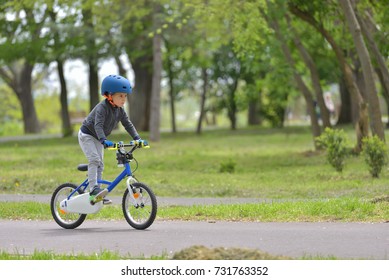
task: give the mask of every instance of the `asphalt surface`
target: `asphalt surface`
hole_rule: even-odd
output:
[[[6,251],[30,254],[37,250],[42,250],[68,254],[87,253],[94,253],[106,250],[117,252],[121,255],[129,255],[137,257],[166,254],[170,256],[176,252],[194,245],[203,245],[207,247],[233,247],[257,249],[272,254],[299,258],[305,256],[321,257],[335,256],[342,259],[360,259],[389,260],[389,224],[347,223],[266,223],[234,222],[199,222],[177,221],[156,221],[149,229],[141,231],[133,229],[124,221],[102,221],[86,220],[79,228],[72,230],[61,229],[54,221],[20,221],[0,220],[0,249]]]
[[[106,250],[117,252],[121,255],[130,255],[134,257],[149,257],[155,255],[167,254],[171,256],[176,252],[194,245],[203,245],[211,248],[216,247],[234,247],[256,249],[272,254],[298,258],[305,256],[322,257],[334,256],[341,259],[362,259],[389,260],[389,223],[293,223],[229,222],[218,222],[166,221],[156,220],[149,229],[141,231],[131,228],[124,219],[120,221],[99,221],[87,219],[79,228],[72,230],[66,230],[60,227],[53,221],[24,221],[0,220],[0,250],[14,252],[30,254],[37,250],[52,251],[58,253],[94,253]],[[159,205],[181,205],[229,203],[258,203],[265,202],[258,199],[178,198],[158,198]],[[1,194],[0,201],[12,201],[33,200],[49,203],[50,197],[42,195],[5,195]],[[121,197],[111,197],[114,203],[120,203]]]

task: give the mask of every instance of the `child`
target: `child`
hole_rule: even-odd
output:
[[[79,143],[88,161],[88,178],[90,189],[90,195],[100,195],[107,190],[101,189],[97,182],[102,179],[102,175],[104,167],[103,159],[104,153],[104,148],[109,147],[115,144],[107,139],[120,120],[126,130],[133,139],[138,141],[141,146],[143,143],[136,129],[128,117],[123,107],[127,98],[127,94],[132,94],[132,88],[130,82],[124,77],[117,75],[109,75],[102,80],[101,94],[106,98],[95,106],[83,122],[78,135]],[[107,204],[111,203],[110,199],[104,198],[102,203]]]

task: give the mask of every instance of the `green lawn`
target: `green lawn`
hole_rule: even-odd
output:
[[[387,167],[382,173],[379,179],[372,179],[362,157],[352,157],[347,160],[343,173],[338,173],[326,162],[324,153],[315,153],[309,129],[304,127],[278,129],[253,128],[234,131],[224,130],[208,131],[199,136],[190,132],[171,134],[163,134],[160,142],[151,144],[151,149],[138,150],[135,155],[139,163],[139,167],[135,174],[139,180],[151,186],[158,196],[175,197],[251,197],[273,199],[303,199],[358,198],[369,199],[389,194],[389,173]],[[79,183],[85,178],[85,174],[76,170],[77,164],[86,162],[84,156],[80,149],[76,138],[23,141],[7,143],[0,143],[0,193],[49,194],[60,184],[67,182]],[[116,165],[115,155],[114,151],[105,151],[105,178],[111,180],[121,171]],[[116,134],[109,138],[114,141],[129,140],[124,134]],[[227,166],[233,169],[233,173],[222,173],[220,169]],[[120,196],[125,185],[118,187],[116,192]],[[350,139],[354,132],[349,131]],[[143,133],[143,137],[147,139],[147,134]]]
[[[362,157],[353,156],[348,158],[343,173],[338,173],[326,162],[325,152],[314,152],[312,137],[308,128],[302,127],[279,129],[257,128],[233,131],[225,130],[208,131],[199,136],[191,132],[183,132],[175,134],[163,133],[159,143],[151,143],[151,149],[137,150],[135,156],[140,165],[135,173],[139,180],[150,185],[158,197],[245,197],[279,201],[268,204],[252,205],[177,207],[167,207],[159,209],[158,217],[165,219],[219,219],[261,221],[311,221],[326,220],[355,221],[389,221],[388,203],[370,203],[374,198],[389,196],[389,173],[386,167],[378,180],[372,178]],[[67,182],[78,183],[85,179],[85,174],[76,170],[77,164],[86,162],[80,149],[76,137],[64,139],[52,139],[29,141],[20,141],[0,144],[0,193],[49,194],[60,184]],[[13,204],[13,218],[23,217],[49,219],[50,215],[46,205],[35,204],[28,212],[24,211],[32,206],[27,203]],[[105,154],[105,178],[111,180],[121,171],[116,165],[115,152],[107,150]],[[120,209],[116,211],[104,211],[95,217],[122,218]],[[115,141],[128,140],[128,136],[118,133],[109,138]],[[111,195],[121,195],[125,187],[124,182]],[[1,217],[6,218],[8,214],[4,209],[10,206],[3,203]],[[348,134],[351,140],[354,132],[350,130]],[[143,137],[147,139],[147,134],[143,133]],[[40,209],[45,209],[42,214]]]

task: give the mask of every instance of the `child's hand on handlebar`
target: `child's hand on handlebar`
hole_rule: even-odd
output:
[[[138,147],[141,148],[149,146],[148,142],[147,140],[137,139],[139,140],[134,140],[130,142],[130,144]]]
[[[114,143],[113,142],[108,140],[104,140],[103,142],[104,148],[113,147],[114,145]]]

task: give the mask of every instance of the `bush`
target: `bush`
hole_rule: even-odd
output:
[[[343,130],[339,130],[328,128],[326,128],[322,135],[316,138],[316,140],[319,146],[325,148],[327,153],[327,160],[338,172],[342,172],[344,166],[345,160],[348,154],[347,141],[346,135]]]
[[[234,173],[236,164],[232,159],[230,159],[226,161],[221,163],[220,164],[219,172],[222,173]]]
[[[378,178],[383,168],[388,162],[388,158],[387,153],[388,149],[385,143],[376,135],[372,137],[367,137],[362,140],[363,145],[362,148],[362,152],[364,156],[365,161],[369,167],[369,171],[373,178]]]

